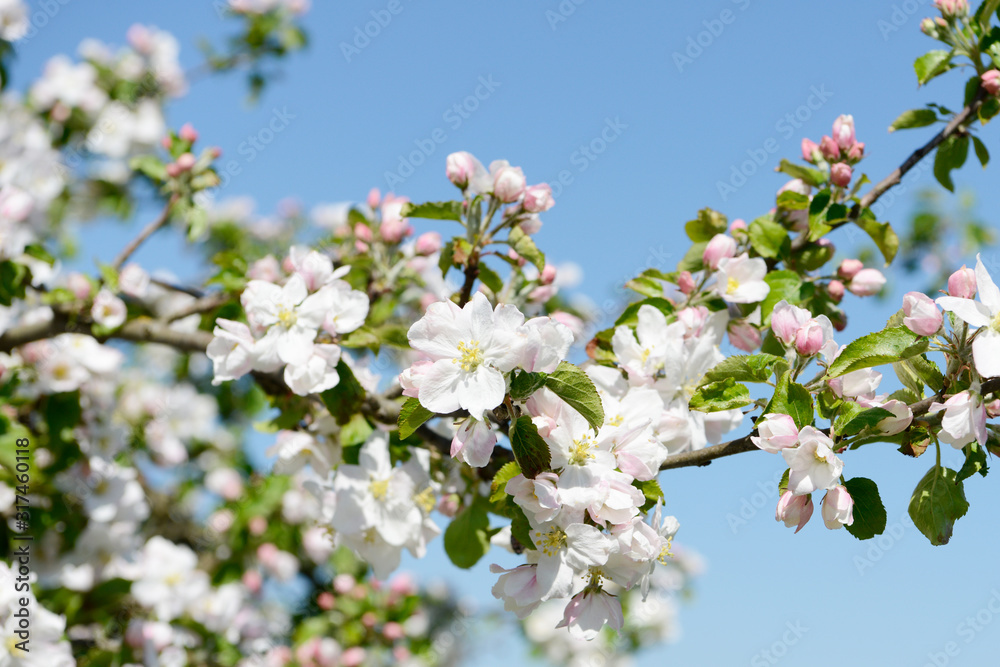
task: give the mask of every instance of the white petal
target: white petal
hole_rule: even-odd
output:
[[[983,378],[988,378],[1000,376],[1000,333],[988,328],[984,328],[977,335],[973,343],[973,353],[976,369]]]
[[[944,296],[946,297],[940,297],[935,301],[943,310],[955,313],[961,319],[973,327],[980,327],[989,325],[992,314],[987,306],[974,300],[957,297]]]
[[[980,301],[987,306],[992,313],[1000,313],[1000,291],[982,262],[979,254],[977,254],[977,263],[975,272],[977,281],[977,288]]]

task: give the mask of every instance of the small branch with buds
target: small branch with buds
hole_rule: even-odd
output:
[[[144,228],[140,232],[135,238],[126,245],[116,258],[112,265],[115,270],[120,270],[125,263],[136,250],[151,236],[169,221],[172,209],[178,198],[178,194],[174,194],[170,198],[157,218],[151,222]]]

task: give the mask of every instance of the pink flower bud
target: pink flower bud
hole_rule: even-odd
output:
[[[180,129],[178,133],[179,138],[189,143],[195,143],[199,136],[198,132],[193,127],[190,123],[185,123]]]
[[[187,171],[193,168],[197,161],[196,157],[191,152],[186,152],[178,157],[175,164],[183,171]]]
[[[851,161],[856,162],[860,160],[864,157],[865,143],[863,142],[858,142],[851,146],[848,152],[848,157]]]
[[[778,413],[771,413],[760,419],[755,426],[759,435],[751,438],[752,442],[759,448],[770,453],[778,453],[783,449],[796,446],[798,442],[799,431],[793,419],[789,415]]]
[[[357,223],[354,228],[354,233],[358,240],[368,243],[372,242],[373,234],[371,229],[368,225],[361,223]]]
[[[389,641],[395,641],[404,638],[404,632],[402,627],[399,623],[390,621],[383,626],[382,633],[385,638]]]
[[[838,276],[844,280],[850,280],[860,271],[864,268],[863,262],[857,259],[844,259],[838,268]]]
[[[372,209],[377,209],[381,201],[381,194],[379,188],[372,188],[368,193],[366,202],[368,206]]]
[[[248,529],[251,535],[258,536],[262,535],[267,530],[267,520],[262,516],[253,516],[248,523]]]
[[[847,187],[851,181],[853,173],[852,169],[847,163],[837,163],[832,165],[831,170],[831,181],[835,186],[842,187]]]
[[[335,576],[333,580],[333,590],[340,595],[345,595],[353,590],[357,582],[352,575],[344,573]]]
[[[831,299],[835,303],[840,303],[845,294],[845,286],[840,280],[831,280],[827,287],[827,291]]]
[[[729,232],[734,235],[738,232],[745,233],[748,228],[746,221],[742,219],[735,219],[730,223],[729,228]]]
[[[811,495],[797,496],[786,490],[779,500],[776,510],[776,520],[784,522],[786,527],[796,527],[795,533],[799,532],[804,525],[808,522],[812,515],[814,507]]]
[[[334,608],[336,601],[335,597],[329,591],[324,591],[317,596],[317,605],[322,609],[328,611]]]
[[[754,325],[744,322],[738,322],[734,321],[729,324],[727,331],[730,343],[736,348],[746,352],[752,352],[761,346],[761,337],[760,330]]]
[[[208,149],[209,153],[213,159],[218,159],[222,156],[223,152],[221,148],[217,146],[213,146]]]
[[[373,628],[377,622],[377,616],[372,612],[370,611],[363,614],[360,620],[363,626],[369,629]]]
[[[983,87],[990,95],[998,95],[1000,92],[1000,70],[992,69],[984,73],[981,77]]]
[[[686,295],[692,293],[696,287],[694,279],[692,275],[689,271],[682,271],[678,276],[678,287],[681,292]]]
[[[172,146],[173,140],[170,135],[167,135],[162,138],[160,142],[162,147],[166,150],[170,150]]]
[[[936,23],[930,18],[924,18],[920,24],[920,28],[922,32],[931,37],[936,38],[938,34]]]
[[[854,521],[853,516],[853,500],[845,487],[841,485],[836,485],[828,491],[823,500],[822,513],[824,523],[828,529],[838,529],[845,525],[852,525]]]
[[[808,138],[803,138],[801,145],[803,159],[811,163],[816,162],[816,153],[820,151],[820,146]]]
[[[420,255],[431,255],[440,250],[442,246],[442,238],[440,232],[431,231],[421,235],[416,239],[415,246],[415,252]]]
[[[886,282],[886,279],[882,273],[875,269],[861,269],[851,280],[847,287],[849,291],[858,296],[872,296],[879,293]]]
[[[89,297],[91,292],[92,286],[89,280],[81,273],[74,272],[67,275],[67,287],[77,299],[85,299]]]
[[[916,334],[923,336],[933,336],[940,330],[943,320],[942,314],[933,300],[919,292],[909,292],[904,296],[903,305],[904,316],[903,324]]]
[[[733,238],[724,234],[716,234],[709,242],[703,253],[703,260],[706,265],[713,270],[718,268],[719,262],[723,259],[731,258],[736,255],[737,243]]]
[[[893,399],[880,406],[878,406],[893,413],[893,417],[887,417],[881,420],[878,424],[879,431],[884,435],[894,435],[900,433],[910,426],[913,419],[913,415],[912,411],[907,404],[901,401]]]
[[[365,649],[359,646],[355,646],[347,649],[340,655],[339,664],[345,667],[360,667],[364,662],[367,656]]]
[[[975,271],[963,265],[963,267],[952,274],[948,280],[948,291],[951,296],[971,299],[975,297],[977,290],[977,284]]]
[[[557,270],[555,266],[551,264],[546,264],[540,274],[539,281],[542,285],[550,285],[556,280]]]
[[[810,320],[810,311],[789,304],[783,300],[776,305],[772,312],[771,321],[771,327],[774,334],[783,344],[788,345],[794,344],[798,330]]]
[[[852,115],[841,115],[834,121],[833,128],[833,138],[840,149],[844,150],[848,150],[856,141],[854,120]]]
[[[829,136],[825,136],[821,139],[820,148],[821,152],[826,160],[831,161],[836,160],[840,158],[840,149],[835,140]]]
[[[969,11],[969,5],[967,0],[935,0],[935,6],[941,11],[943,16],[947,18],[960,18],[968,15]]]
[[[795,346],[798,353],[803,356],[813,356],[819,352],[825,340],[824,331],[820,323],[811,318],[806,324],[797,331],[795,338]]]
[[[259,571],[250,569],[243,572],[242,581],[244,585],[252,594],[258,593],[261,589],[263,581],[262,577]]]
[[[519,267],[523,267],[527,261],[522,257],[514,250],[510,249],[507,254],[509,258],[517,262]]]
[[[176,178],[185,171],[176,162],[172,162],[167,164],[165,169],[167,174],[170,178]]]
[[[468,186],[470,180],[475,174],[478,161],[469,152],[461,151],[450,154],[446,160],[446,174],[448,179],[457,186],[464,189]]]
[[[530,213],[538,213],[546,211],[552,208],[555,203],[551,193],[551,187],[545,183],[540,184],[527,187],[524,192],[524,210]]]
[[[510,203],[516,201],[524,194],[526,186],[526,181],[521,167],[503,166],[496,170],[494,177],[493,193],[498,200],[505,203]]]
[[[396,575],[390,580],[389,585],[390,592],[394,595],[399,596],[411,596],[416,595],[418,588],[412,576],[406,573],[401,573]]]
[[[130,26],[126,33],[126,39],[133,49],[142,54],[149,54],[153,51],[154,45],[154,40],[151,30],[146,26],[137,23]]]

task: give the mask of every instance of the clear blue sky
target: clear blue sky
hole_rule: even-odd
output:
[[[576,11],[554,23],[558,0],[436,3],[401,0],[402,11],[349,62],[341,49],[389,0],[338,3],[316,0],[308,21],[312,48],[283,65],[285,77],[270,87],[257,107],[246,107],[244,81],[239,75],[202,82],[169,110],[174,128],[187,120],[242,167],[223,195],[253,195],[265,213],[290,194],[310,206],[318,202],[361,200],[372,185],[386,189],[386,173],[436,132],[447,136],[395,191],[421,201],[448,198],[455,192],[444,178],[444,158],[450,151],[470,150],[485,162],[502,157],[524,168],[530,182],[553,181],[565,170],[573,179],[559,195],[537,240],[554,261],[576,260],[587,271],[583,290],[598,299],[621,298],[612,287],[649,265],[672,265],[687,248],[681,225],[705,205],[748,220],[767,210],[784,178],[769,172],[780,156],[797,158],[802,135],[818,140],[839,113],[852,113],[869,154],[862,168],[877,181],[933,132],[929,129],[887,135],[886,128],[899,112],[932,101],[960,107],[962,77],[948,77],[919,91],[910,64],[934,43],[919,32],[919,19],[932,13],[931,2],[766,3],[759,0],[664,3],[561,2]],[[947,665],[992,665],[1000,640],[1000,616],[983,611],[978,632],[960,624],[984,610],[1000,587],[996,565],[998,480],[977,478],[966,484],[971,512],[957,524],[952,545],[932,548],[904,514],[909,495],[932,461],[906,459],[886,444],[845,455],[846,475],[876,478],[899,539],[884,538],[881,548],[823,528],[818,516],[798,536],[773,521],[773,496],[735,533],[726,520],[782,469],[777,457],[753,453],[661,476],[669,510],[682,521],[681,540],[704,555],[709,569],[697,583],[696,599],[682,608],[683,640],[641,656],[638,664],[709,665],[765,664],[754,656],[781,638],[789,621],[809,629],[781,662],[791,665],[927,665],[929,653],[951,652]],[[197,37],[220,39],[227,29],[207,1],[70,0],[21,51],[13,84],[20,87],[55,52],[72,52],[87,35],[120,44],[134,21],[156,24],[179,35],[185,65],[198,64]],[[447,576],[459,589],[489,605],[493,578],[484,566],[457,575],[445,566],[438,541],[431,557],[415,569]],[[958,184],[976,189],[984,220],[996,224],[997,174],[970,164],[956,175]],[[781,149],[725,201],[716,185],[770,140]],[[862,305],[843,339],[879,328],[909,286],[897,283],[890,303]],[[296,117],[253,161],[239,151],[240,144],[265,126],[276,108]],[[147,247],[138,257],[150,267],[191,273],[181,242],[170,242],[168,252]],[[126,233],[120,226],[89,232],[82,257],[112,258]],[[885,218],[902,224],[912,207],[913,185],[887,208]],[[616,139],[592,159],[577,151],[601,136],[610,119]],[[478,90],[483,99],[464,117],[448,111]],[[679,67],[674,55],[700,39],[704,46]],[[1000,155],[996,129],[989,127],[983,140]],[[878,560],[860,572],[856,560],[871,550]],[[928,165],[912,183],[933,184]],[[833,240],[845,248],[853,245],[843,232]],[[959,456],[948,450],[945,462],[958,467]]]

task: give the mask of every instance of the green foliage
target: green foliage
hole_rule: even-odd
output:
[[[430,202],[417,204],[407,203],[403,205],[400,215],[405,218],[415,218],[441,220],[461,221],[462,217],[462,202],[448,201],[446,202]]]
[[[605,418],[602,401],[590,377],[580,368],[563,360],[554,372],[548,375],[545,380],[545,387],[551,390],[585,418],[592,428],[596,431],[603,425]]]
[[[401,408],[397,422],[399,429],[399,438],[405,439],[411,436],[422,425],[427,421],[435,416],[434,413],[428,410],[421,405],[418,399],[414,397],[409,397],[404,403]]]
[[[780,413],[791,416],[797,427],[801,428],[812,424],[814,415],[813,398],[809,391],[804,387],[792,381],[790,372],[785,372],[779,378],[772,398],[762,414]]]
[[[955,521],[964,516],[970,507],[965,497],[963,481],[959,480],[955,471],[945,467],[934,466],[920,481],[914,491],[909,504],[909,514],[916,526],[929,540],[935,546],[946,544],[951,540]]]
[[[859,540],[867,540],[883,533],[887,523],[887,513],[879,494],[877,484],[868,478],[856,477],[846,481],[844,485],[853,501],[853,525],[844,526],[848,532]]]
[[[753,382],[760,383],[765,382],[772,376],[772,367],[784,358],[774,355],[762,353],[754,355],[737,355],[727,358],[708,371],[705,377],[707,381],[713,382],[730,378],[737,382]]]
[[[445,550],[453,564],[460,568],[467,569],[475,565],[489,550],[489,528],[488,503],[481,496],[476,496],[471,504],[463,508],[450,522],[444,533],[443,540]]]
[[[689,409],[704,412],[714,412],[739,408],[749,405],[751,401],[749,391],[745,385],[737,384],[733,377],[722,379],[700,386],[689,401]]]
[[[511,421],[508,435],[516,461],[523,475],[527,478],[534,479],[538,474],[551,468],[551,454],[547,444],[539,434],[537,428],[529,416],[522,416]]]
[[[903,326],[898,327],[890,327],[878,332],[870,334],[849,343],[829,367],[828,376],[834,379],[849,372],[904,360],[922,353],[927,349],[927,339],[919,336]]]

